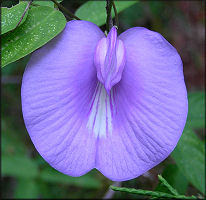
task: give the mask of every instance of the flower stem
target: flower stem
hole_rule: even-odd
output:
[[[106,25],[107,34],[109,32],[113,25],[113,23],[111,13],[112,4],[112,0],[106,0],[106,10],[107,14]]]
[[[71,12],[63,6],[60,4],[55,0],[50,0],[57,5],[59,9],[63,11],[67,14],[72,18],[74,18],[78,20],[79,20],[81,19],[76,16]]]
[[[119,23],[117,10],[115,4],[113,0],[112,1],[112,5],[114,10],[115,16],[115,24],[117,28],[119,27]]]

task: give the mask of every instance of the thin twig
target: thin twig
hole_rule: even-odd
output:
[[[60,4],[55,0],[50,0],[57,5],[59,9],[66,13],[67,14],[72,18],[74,18],[78,20],[79,20],[81,19],[76,16],[71,12],[63,6]]]
[[[112,0],[112,5],[114,10],[115,16],[115,24],[118,29],[119,26],[118,14],[114,1]]]
[[[21,17],[18,23],[14,29],[13,30],[17,28],[22,21],[25,15],[31,4],[33,0],[30,0],[27,5],[22,16]]]
[[[113,23],[111,13],[112,4],[111,0],[106,0],[106,10],[107,14],[106,27],[107,32],[109,32],[112,27],[113,27]]]

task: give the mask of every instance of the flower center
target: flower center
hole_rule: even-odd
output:
[[[96,67],[98,80],[103,84],[108,94],[110,93],[111,88],[121,80],[122,74],[125,64],[126,61],[125,56],[125,50],[123,42],[121,40],[117,39],[117,31],[115,27],[112,27],[107,37],[100,40],[97,45],[94,59],[94,63]]]

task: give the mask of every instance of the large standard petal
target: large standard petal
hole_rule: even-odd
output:
[[[97,150],[96,167],[99,170],[106,176],[115,181],[122,181],[137,177],[161,162],[168,156],[175,147],[182,133],[186,120],[188,107],[187,102],[187,94],[184,80],[182,62],[180,57],[175,48],[164,39],[160,34],[141,27],[138,27],[127,30],[118,37],[123,41],[126,51],[126,63],[121,81],[112,88],[112,106],[112,132],[105,137],[98,140]]]
[[[92,23],[80,21],[69,22],[63,33],[39,50],[34,53],[28,65],[23,78],[22,91],[22,105],[25,124],[35,146],[42,156],[56,169],[66,174],[74,176],[80,176],[95,167],[112,180],[127,180],[138,176],[156,165],[168,156],[175,146],[183,130],[187,113],[187,97],[182,70],[182,62],[177,52],[161,35],[143,28],[134,28],[127,31],[119,37],[123,42],[126,50],[126,62],[121,81],[112,88],[110,97],[106,92],[103,85],[97,79],[96,69],[94,65],[94,54],[97,43],[104,36],[100,29]]]
[[[63,173],[73,176],[79,176],[84,174],[88,171],[95,167],[96,140],[93,134],[86,128],[91,105],[91,100],[95,91],[97,84],[96,70],[93,64],[95,48],[98,42],[104,35],[102,31],[94,24],[86,21],[73,21],[68,22],[63,32],[43,47],[35,52],[33,54],[28,64],[23,77],[22,86],[22,107],[23,115],[26,127],[35,146],[38,151],[42,156],[50,165]]]

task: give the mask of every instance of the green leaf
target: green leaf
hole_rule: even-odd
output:
[[[101,182],[97,179],[96,178],[91,176],[90,173],[87,174],[83,176],[79,177],[71,177],[63,174],[57,171],[50,167],[50,168],[43,169],[40,174],[40,178],[44,181],[51,183],[61,183],[65,184],[78,186],[81,187],[93,189],[97,189],[101,187]]]
[[[63,30],[66,24],[66,20],[63,14],[55,9],[49,7],[43,6],[35,7],[30,9],[26,20],[24,24],[17,28],[12,32],[3,35],[1,39],[2,43],[2,67],[23,57],[29,54],[45,44],[53,38]]]
[[[106,23],[106,16],[107,18],[105,6],[106,6],[106,1],[89,1],[85,3],[79,8],[78,8],[75,14],[78,17],[83,20],[90,21],[94,23],[99,26],[100,26]],[[139,1],[115,1],[115,3],[117,10],[118,13],[131,6],[138,2]],[[112,8],[112,15],[114,18],[114,12]]]
[[[50,0],[34,0],[32,4],[32,5],[39,6],[37,5],[42,6],[47,6],[53,8],[55,7],[55,4]],[[62,2],[64,0],[57,0],[58,3]]]
[[[120,187],[110,186],[111,189],[115,191],[125,192],[135,194],[141,195],[154,197],[158,198],[162,198],[179,199],[196,199],[196,197],[192,196],[188,197],[183,195],[176,195],[176,196],[171,194],[155,191],[144,190],[131,188]]]
[[[20,3],[10,8],[2,7],[1,10],[1,34],[3,34],[12,30],[16,27],[22,16],[28,3],[29,2],[20,2]],[[23,24],[27,16],[28,12],[29,11],[27,11],[20,24],[20,25]]]
[[[23,178],[34,178],[36,177],[38,173],[38,169],[36,163],[34,162],[30,159],[26,157],[20,156],[8,156],[2,155],[2,175],[7,176],[13,176]]]
[[[188,100],[189,104],[188,107],[189,107],[188,111],[187,124],[188,122],[190,126],[194,128],[204,128],[205,126],[205,92],[190,92],[188,95]]]
[[[162,175],[173,188],[177,189],[177,191],[181,194],[185,194],[188,186],[188,182],[184,175],[181,172],[177,166],[178,165],[172,164],[168,164],[170,165],[167,165],[162,174]],[[165,192],[169,192],[167,188],[163,185],[163,184],[159,183],[155,190],[158,191]]]
[[[49,0],[50,1],[46,0],[34,0],[33,2],[38,5],[43,6],[47,6],[53,8],[54,8],[54,3],[53,2]]]
[[[171,155],[174,160],[175,160],[177,165],[181,171],[188,180],[191,183],[204,194],[205,194],[205,165],[204,167],[205,161],[205,151],[204,144],[196,135],[192,130],[192,129],[187,126],[186,126],[181,137],[179,142],[177,146]]]
[[[2,76],[2,80],[3,78],[4,77],[13,76],[14,74],[14,76],[25,70],[25,68],[31,56],[31,54],[28,55],[14,62],[10,63],[1,69],[2,74],[1,74]]]
[[[17,185],[15,189],[14,196],[15,199],[29,199],[27,198],[32,199],[30,198],[34,199],[38,198],[38,184],[34,179],[18,178],[17,181]]]

